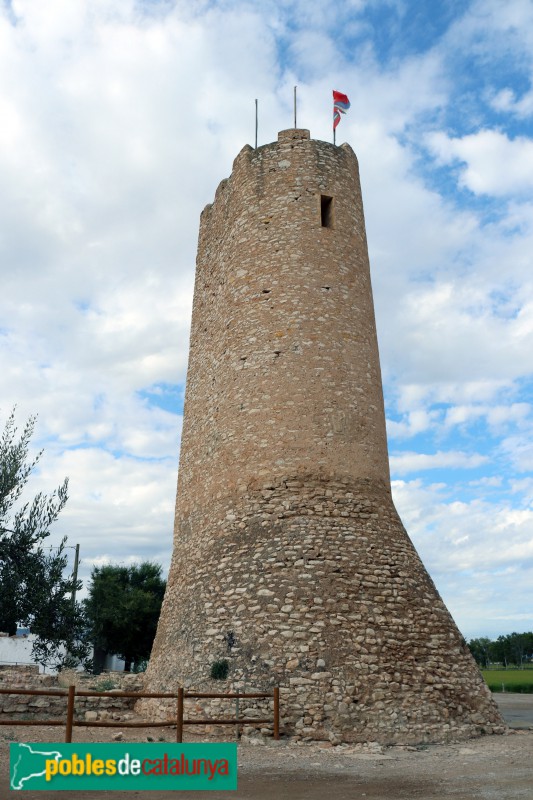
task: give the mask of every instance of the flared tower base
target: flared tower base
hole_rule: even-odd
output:
[[[182,527],[182,547],[174,583],[167,595],[148,673],[150,691],[171,691],[182,685],[198,691],[265,691],[280,685],[283,733],[319,740],[400,744],[446,741],[505,730],[500,715],[469,651],[411,543],[394,508],[388,491],[365,480],[355,483],[300,475],[246,489],[231,505],[214,503],[202,517],[186,521]],[[214,663],[228,661],[228,678],[214,681],[209,677]],[[202,537],[192,534],[200,527]]]

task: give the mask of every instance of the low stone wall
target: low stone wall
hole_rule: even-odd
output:
[[[15,669],[4,669],[0,671],[0,688],[21,689],[65,689],[70,685],[76,685],[78,690],[93,690],[105,692],[136,691],[143,691],[143,675],[112,673],[96,676],[86,676],[76,672],[61,673],[54,675],[37,674],[33,671],[22,668]],[[67,696],[0,694],[0,717],[16,720],[36,719],[45,722],[50,719],[66,719]],[[76,697],[75,706],[75,719],[88,721],[107,720],[125,721],[137,717],[133,711],[136,698],[94,696],[96,697]]]
[[[16,668],[0,668],[0,688],[21,689],[65,689],[74,684],[78,690],[100,690],[104,692],[142,692],[144,676],[125,673],[104,673],[97,677],[69,671],[54,675],[38,674],[34,668],[20,666]],[[75,720],[93,722],[100,720],[122,722],[136,719],[147,720],[176,719],[176,703],[175,699],[150,701],[142,710],[146,701],[138,701],[134,698],[117,697],[75,697]],[[67,696],[0,694],[0,719],[18,721],[31,719],[41,721],[45,724],[47,720],[66,720]],[[185,698],[185,719],[234,718],[237,714],[236,699],[213,699],[209,701]],[[272,699],[239,699],[239,718],[273,719]],[[231,725],[199,725],[194,728],[195,733],[224,739],[233,738],[235,727]],[[239,725],[239,733],[243,738],[272,737],[272,724],[265,726],[258,725]],[[201,690],[215,692],[228,691],[227,686],[221,687],[219,682],[213,681]],[[262,691],[256,688],[238,686],[237,691]]]
[[[184,696],[184,720],[196,720],[194,727],[185,726],[185,731],[198,735],[218,739],[233,740],[237,738],[244,740],[262,740],[272,738],[274,723],[273,698],[237,698],[226,697],[205,699]],[[144,718],[164,721],[175,720],[177,711],[175,698],[142,699],[136,704],[135,711]],[[228,686],[228,681],[205,681],[201,687],[189,688],[189,690],[210,693],[259,693],[266,692],[264,688],[240,684]],[[206,724],[204,720],[236,719],[269,720],[265,723],[243,724]],[[280,730],[285,734],[289,720],[283,716],[283,701],[280,697]],[[234,734],[238,726],[238,737]]]

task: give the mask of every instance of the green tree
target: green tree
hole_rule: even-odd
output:
[[[492,641],[487,637],[481,637],[469,640],[468,645],[471,652],[478,665],[485,668],[489,666],[492,658]]]
[[[533,637],[531,633],[518,633],[514,632],[504,637],[509,655],[509,660],[514,663],[517,667],[522,667],[525,660],[531,652],[533,645]]]
[[[50,534],[50,528],[67,502],[68,479],[49,496],[39,492],[32,501],[22,502],[22,496],[31,474],[42,454],[42,450],[32,461],[28,456],[30,440],[34,431],[35,418],[30,418],[19,436],[15,423],[15,413],[13,409],[6,423],[0,439],[0,630],[14,636],[19,625],[28,626],[37,637],[33,650],[33,656],[40,664],[61,666],[83,656],[84,649],[80,642],[82,613],[80,605],[72,602],[72,594],[75,584],[73,576],[65,577],[67,562],[65,537],[57,548],[48,548],[43,544]],[[76,589],[82,584],[76,581]]]
[[[93,568],[89,588],[89,595],[84,605],[88,623],[89,634],[95,648],[94,672],[99,672],[101,668],[99,654],[112,653],[124,659],[126,672],[149,657],[155,635],[166,584],[161,577],[162,566],[149,562],[131,566],[109,565]]]
[[[494,655],[494,660],[499,663],[503,664],[506,669],[511,658],[509,643],[507,636],[500,635],[492,644]]]

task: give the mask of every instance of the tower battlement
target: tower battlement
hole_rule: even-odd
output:
[[[231,176],[219,185],[213,202],[201,215],[177,499],[173,561],[147,678],[152,688],[184,686],[207,690],[212,663],[225,657],[229,662],[228,686],[282,687],[286,731],[319,739],[392,742],[440,741],[497,729],[502,721],[464,642],[402,526],[391,498],[382,388],[358,164],[352,147],[311,140],[308,130],[282,130],[277,141],[254,150],[246,145],[235,159]]]

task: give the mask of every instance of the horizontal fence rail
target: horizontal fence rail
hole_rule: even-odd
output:
[[[47,696],[54,697],[62,696],[67,698],[66,719],[26,720],[8,720],[0,719],[0,725],[25,726],[65,726],[65,743],[71,743],[73,727],[132,728],[163,727],[176,727],[176,741],[180,744],[183,740],[183,725],[214,725],[273,724],[273,738],[279,740],[280,722],[279,687],[274,687],[271,693],[248,692],[240,693],[217,693],[189,692],[180,687],[176,693],[136,692],[126,692],[118,691],[104,692],[84,690],[77,690],[73,684],[66,690],[59,689],[55,690],[0,688],[0,694],[13,695]],[[74,720],[75,697],[91,697],[173,699],[176,703],[176,719],[151,722],[145,721],[134,722],[128,721],[119,722]],[[189,698],[198,699],[235,699],[237,703],[241,699],[273,699],[273,715],[267,719],[238,717],[238,709],[235,717],[218,719],[208,718],[186,719],[184,715],[184,701]]]

